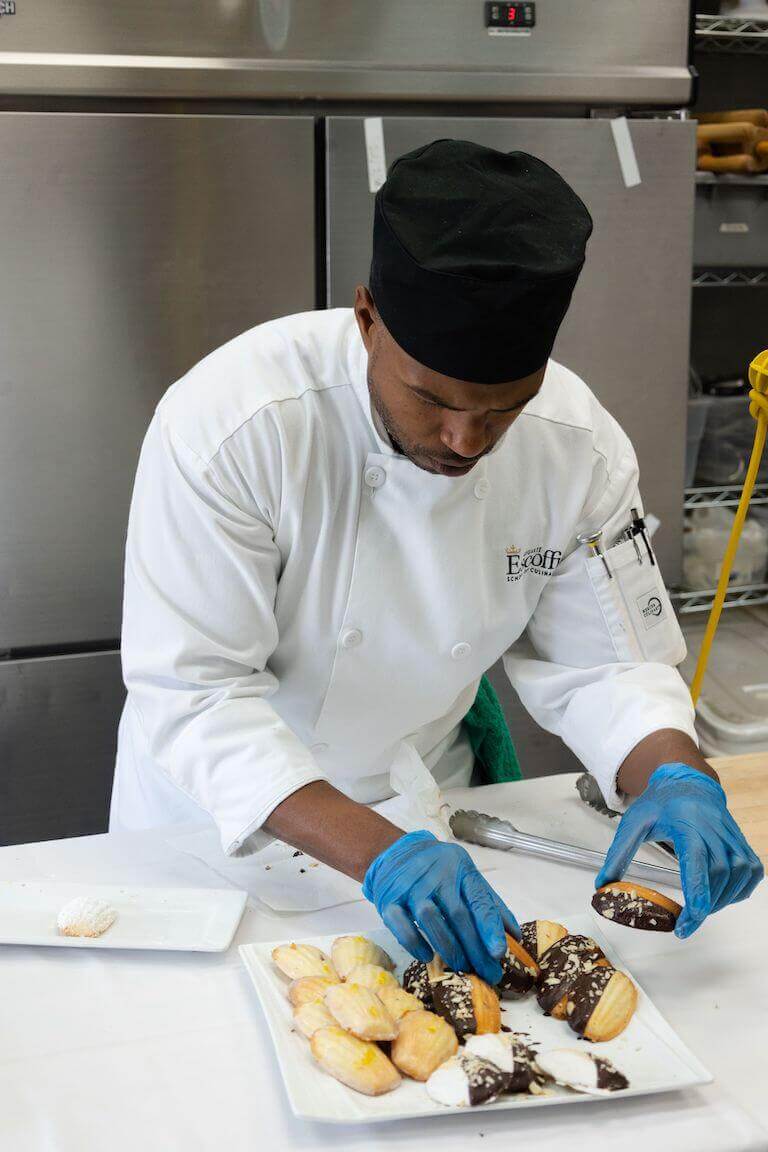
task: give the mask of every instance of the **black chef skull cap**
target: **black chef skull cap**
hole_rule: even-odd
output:
[[[546,364],[583,264],[592,221],[587,208],[565,180],[542,160],[521,151],[505,153],[463,140],[440,139],[396,159],[376,196],[370,288],[378,312],[395,341],[420,364],[452,378],[491,385],[523,378]]]

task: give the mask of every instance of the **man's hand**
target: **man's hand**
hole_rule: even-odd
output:
[[[764,876],[764,869],[728,810],[724,791],[715,779],[684,763],[664,763],[652,773],[644,790],[623,816],[601,871],[595,881],[596,887],[620,879],[640,846],[647,841],[670,841],[679,859],[685,906],[674,930],[681,939],[690,936],[709,914],[748,897]]]
[[[506,951],[505,929],[519,939],[520,931],[514,916],[477,870],[469,854],[457,844],[439,842],[430,832],[418,831],[401,837],[374,860],[366,873],[362,892],[376,907],[384,923],[403,946],[418,959],[428,963],[436,951],[451,969],[458,971],[474,971],[490,984],[497,984],[503,975],[500,962]]]
[[[499,962],[506,952],[505,928],[517,938],[521,934],[515,918],[477,870],[467,852],[458,845],[443,843],[426,831],[407,834],[364,805],[352,801],[324,781],[315,781],[296,791],[274,809],[265,825],[265,830],[364,883],[363,893],[376,907],[388,928],[408,951],[427,963],[437,951],[452,970],[475,971],[489,983],[498,983],[502,974]]]

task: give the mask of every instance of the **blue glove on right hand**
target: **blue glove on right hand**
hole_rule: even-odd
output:
[[[490,985],[498,984],[502,976],[500,961],[506,953],[505,929],[519,939],[520,929],[514,916],[478,871],[466,850],[454,843],[443,843],[426,830],[404,835],[378,856],[367,869],[362,892],[376,907],[384,923],[403,947],[422,962],[429,962],[436,951],[452,971],[475,972]]]
[[[748,897],[764,876],[763,866],[728,810],[724,791],[716,780],[683,763],[670,763],[661,766],[651,775],[645,789],[623,815],[602,869],[594,882],[597,887],[620,879],[640,846],[647,841],[671,841],[679,861],[685,905],[674,932],[681,938],[689,937],[709,914]]]

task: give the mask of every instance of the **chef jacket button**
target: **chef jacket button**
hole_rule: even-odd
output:
[[[386,474],[383,468],[377,466],[373,466],[366,469],[364,476],[365,482],[370,488],[376,489],[382,486],[385,482],[386,478]]]
[[[328,751],[329,747],[328,743],[319,742],[311,745],[310,750],[312,752],[315,754],[323,753]]]
[[[358,645],[362,642],[363,636],[362,632],[358,629],[354,628],[344,632],[341,638],[342,647],[346,649],[352,648]]]
[[[471,644],[464,642],[460,642],[453,646],[451,653],[452,660],[460,660],[465,658],[471,654]]]
[[[487,495],[490,489],[490,482],[486,479],[479,479],[474,487],[474,493],[477,499],[484,499]]]

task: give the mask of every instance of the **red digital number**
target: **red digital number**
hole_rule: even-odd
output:
[[[509,6],[507,10],[508,23],[514,23],[516,19],[517,11],[516,6]]]

